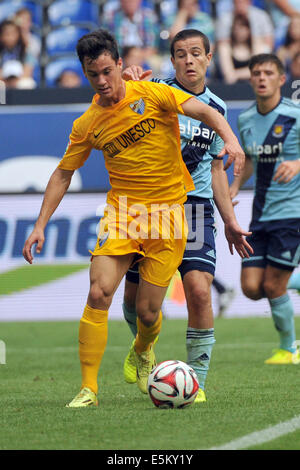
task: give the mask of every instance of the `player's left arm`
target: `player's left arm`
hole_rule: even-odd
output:
[[[291,181],[294,177],[300,173],[300,158],[297,160],[287,160],[281,163],[278,167],[273,178],[273,180],[278,182],[279,183],[287,183]]]
[[[184,114],[198,120],[203,122],[214,130],[224,141],[224,146],[218,157],[223,157],[228,153],[228,158],[223,170],[226,170],[234,161],[234,175],[236,176],[240,174],[244,166],[245,160],[245,155],[239,143],[237,138],[223,115],[211,107],[193,97],[181,104]]]
[[[215,158],[212,162],[212,185],[215,202],[224,223],[225,234],[231,254],[233,254],[233,246],[241,258],[249,257],[249,253],[253,253],[253,249],[246,240],[245,237],[251,235],[251,232],[244,231],[239,225],[237,221],[231,200],[226,172],[223,171],[223,161]]]

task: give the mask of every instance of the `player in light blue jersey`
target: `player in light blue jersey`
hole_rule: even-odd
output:
[[[244,294],[252,300],[258,300],[266,296],[269,302],[275,327],[279,334],[280,340],[279,349],[264,363],[271,364],[300,364],[300,355],[296,342],[293,306],[287,292],[288,283],[294,268],[299,265],[300,256],[300,107],[289,99],[281,97],[281,86],[285,83],[284,67],[275,54],[260,54],[251,58],[249,65],[251,76],[251,82],[257,101],[248,109],[240,114],[238,124],[243,147],[247,157],[244,171],[235,179],[230,188],[231,196],[235,197],[239,189],[254,171],[255,187],[251,224],[249,230],[253,233],[248,239],[255,253],[242,261],[241,283]]]
[[[241,257],[246,257],[251,249],[244,237],[247,233],[242,230],[236,220],[230,196],[228,182],[223,163],[223,142],[212,129],[197,120],[184,116],[178,116],[180,129],[183,158],[193,178],[195,190],[189,193],[185,204],[187,217],[189,224],[189,237],[182,263],[179,268],[187,301],[188,321],[186,336],[187,356],[187,363],[193,367],[199,379],[200,387],[196,402],[206,402],[204,388],[213,346],[215,342],[213,313],[211,302],[211,285],[214,277],[216,260],[214,214],[214,199],[225,225],[225,231],[231,253],[234,246]],[[208,38],[199,31],[190,29],[179,32],[174,38],[171,45],[171,60],[176,72],[176,78],[164,81],[169,85],[184,90],[226,115],[226,104],[205,86],[205,74],[212,57]],[[126,278],[123,309],[125,317],[134,335],[136,335],[136,320],[135,303],[138,279],[138,269],[128,271]],[[136,382],[136,370],[132,359],[134,346],[133,344],[124,364],[124,375],[127,382],[132,383]],[[138,67],[129,69],[127,78],[140,79],[148,75]],[[199,237],[197,231],[198,227],[203,227],[205,236]],[[197,217],[197,213],[203,213],[202,217]]]
[[[219,159],[218,155],[223,147],[223,141],[213,130],[195,120],[183,115],[178,115],[181,140],[181,146],[183,158],[188,169],[192,175],[195,186],[195,190],[189,193],[189,199],[187,203],[195,202],[200,203],[202,198],[207,209],[208,205],[214,206],[213,197],[214,197],[212,185],[212,161]],[[229,306],[235,295],[234,289],[224,286],[224,284],[214,277],[212,283],[218,294],[218,316],[221,317]],[[227,118],[227,107],[223,100],[213,93],[204,84],[203,91],[195,95],[199,100],[209,105],[218,111]],[[209,257],[208,253],[215,253],[215,247],[214,236],[209,243],[209,236],[215,235],[215,231],[207,234],[206,242],[211,244],[210,249],[206,249],[199,254],[203,262],[206,263],[206,270],[214,275],[215,269],[215,255]],[[152,79],[152,81],[159,83],[165,83],[171,86],[195,94],[189,88],[189,83],[184,86],[178,80],[181,71],[177,71],[177,77],[164,80],[160,79]],[[183,259],[183,264],[180,271],[182,275],[185,271],[184,267],[187,261],[189,271],[191,267],[191,257],[195,260],[195,253],[193,253],[188,248]],[[213,224],[213,208],[210,223]],[[208,271],[209,267],[207,264],[211,264],[211,269]],[[217,164],[213,162],[213,169]],[[218,165],[219,171],[222,165]]]

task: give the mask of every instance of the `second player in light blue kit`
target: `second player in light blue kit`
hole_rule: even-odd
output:
[[[243,147],[247,157],[243,173],[235,179],[231,187],[231,194],[234,198],[239,189],[254,171],[255,178],[255,189],[251,222],[249,230],[253,233],[248,239],[255,253],[242,261],[241,285],[244,293],[249,299],[258,300],[266,296],[269,302],[275,327],[279,334],[280,340],[279,348],[264,363],[269,364],[300,364],[300,354],[296,344],[293,306],[287,291],[289,278],[300,260],[300,107],[290,99],[281,97],[281,86],[285,83],[284,66],[274,54],[259,54],[250,60],[251,83],[256,97],[256,102],[239,116],[239,128]]]
[[[233,254],[233,245],[241,257],[247,257],[251,248],[244,237],[248,233],[241,229],[236,220],[230,196],[227,177],[223,163],[223,142],[212,129],[197,120],[180,115],[179,122],[183,158],[195,184],[195,190],[189,193],[185,204],[187,217],[189,224],[189,236],[182,263],[179,268],[187,301],[188,321],[186,335],[187,363],[193,367],[198,376],[200,387],[195,403],[206,401],[204,388],[214,342],[214,321],[211,300],[211,286],[214,276],[216,259],[215,240],[214,199],[225,225],[225,232],[230,250]],[[205,74],[212,57],[208,38],[198,30],[187,29],[180,32],[174,37],[171,46],[171,58],[176,74],[175,78],[163,82],[185,91],[226,115],[226,104],[205,86]],[[127,272],[126,278],[123,309],[125,317],[135,337],[136,331],[136,319],[135,304],[138,282],[138,269]],[[127,382],[132,383],[136,381],[136,368],[133,359],[133,344],[124,364],[124,375]],[[132,69],[127,78],[141,79],[147,72],[134,74]],[[237,169],[235,164],[235,174]]]

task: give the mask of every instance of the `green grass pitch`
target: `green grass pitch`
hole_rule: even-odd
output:
[[[38,265],[34,266],[26,265],[7,271],[0,273],[0,295],[6,295],[45,284],[49,282],[58,280],[76,272],[86,269],[89,265],[81,264],[72,264],[50,265],[44,264],[46,265]]]
[[[131,341],[130,331],[123,321],[110,321],[108,342],[99,376],[99,407],[77,410],[65,408],[65,404],[71,400],[78,391],[80,384],[80,368],[77,350],[78,322],[44,322],[0,323],[0,339],[6,343],[6,364],[0,365],[1,424],[0,429],[0,449],[50,449],[148,450],[208,449],[290,419],[300,414],[300,366],[268,366],[263,363],[277,345],[277,335],[269,318],[215,319],[216,341],[206,386],[207,402],[181,410],[160,410],[155,408],[149,397],[140,393],[136,385],[129,385],[124,382],[122,373],[123,361]],[[185,338],[186,320],[165,319],[156,349],[157,361],[172,359],[185,360]],[[300,449],[300,429],[261,446],[254,449]],[[297,316],[296,326],[299,332],[300,320]]]

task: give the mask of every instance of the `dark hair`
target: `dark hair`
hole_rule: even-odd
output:
[[[77,54],[82,65],[84,62],[84,58],[87,57],[93,60],[97,59],[102,53],[107,52],[111,55],[112,59],[116,62],[118,61],[119,57],[118,45],[114,37],[107,31],[103,29],[99,29],[85,35],[78,40],[76,48]]]
[[[184,29],[186,30],[182,30],[175,35],[171,43],[170,47],[170,51],[173,58],[174,58],[175,44],[178,41],[187,39],[191,37],[199,37],[202,39],[206,55],[210,52],[210,43],[208,38],[205,34],[198,30],[194,29]]]
[[[271,63],[275,64],[280,74],[284,74],[285,73],[285,69],[283,64],[279,58],[274,54],[270,53],[271,54],[265,53],[261,53],[263,54],[259,54],[252,56],[249,62],[249,68],[251,72],[254,67],[255,66],[259,64],[260,65],[266,63]]]
[[[16,54],[16,59],[22,62],[23,63],[25,55],[26,46],[24,40],[23,40],[20,27],[13,21],[8,19],[1,22],[0,27],[0,35],[2,35],[4,29],[8,26],[12,26],[16,28],[18,32],[19,36],[19,38],[16,45],[14,46],[14,50]],[[4,50],[5,52],[5,47],[1,41],[0,42],[0,55]]]
[[[231,42],[234,46],[236,43],[236,39],[234,33],[234,31],[235,23],[239,23],[243,25],[243,26],[247,26],[249,30],[249,36],[247,40],[248,47],[249,47],[251,51],[252,47],[252,42],[251,27],[248,18],[244,15],[239,14],[234,16],[231,29],[231,34],[230,36]]]
[[[291,27],[293,19],[294,18],[292,18],[289,24],[287,29],[286,34],[283,45],[286,47],[287,47],[294,43],[295,41],[295,40],[291,34]]]

